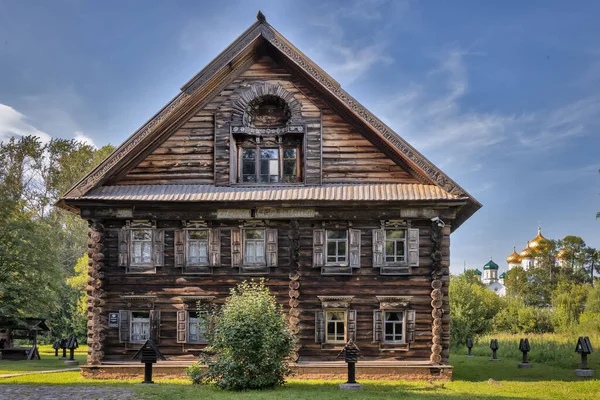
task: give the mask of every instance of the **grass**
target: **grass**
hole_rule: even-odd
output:
[[[78,372],[70,372],[21,376],[13,378],[0,379],[0,384],[16,383],[25,384],[45,384],[106,385],[130,389],[136,392],[138,398],[160,400],[203,399],[231,400],[236,399],[259,400],[296,400],[322,398],[332,400],[373,398],[382,399],[514,399],[589,399],[600,398],[600,380],[585,380],[574,375],[575,366],[571,366],[572,361],[567,360],[568,368],[550,364],[535,363],[532,369],[516,369],[521,354],[510,351],[509,343],[519,342],[517,337],[499,337],[500,341],[499,362],[489,362],[490,352],[483,344],[476,346],[481,355],[473,358],[466,358],[462,350],[453,353],[450,361],[454,367],[454,378],[453,382],[431,383],[424,381],[363,381],[366,390],[359,392],[338,391],[337,385],[341,381],[307,380],[292,379],[283,387],[268,391],[228,392],[213,387],[192,385],[185,379],[158,380],[156,385],[140,385],[140,379],[130,380],[95,380],[82,377]],[[600,356],[591,355],[590,360],[595,366]],[[493,378],[499,385],[488,384],[488,378]],[[554,353],[558,355],[562,354],[562,347],[558,346]],[[553,337],[546,337],[547,346],[551,346]],[[561,344],[560,337],[554,337],[556,343]],[[568,347],[573,352],[574,343]],[[532,356],[535,348],[532,341]]]
[[[64,360],[60,360],[54,356],[54,349],[52,349],[50,345],[45,345],[43,346],[39,346],[39,349],[41,360],[24,360],[18,361],[4,360],[0,360],[0,375],[5,374],[34,371],[53,370],[71,368],[74,366],[68,366],[64,364]],[[78,360],[82,364],[86,363],[87,346],[84,345],[75,350],[74,358]],[[59,357],[63,354],[59,349]],[[69,353],[67,350],[67,356]]]

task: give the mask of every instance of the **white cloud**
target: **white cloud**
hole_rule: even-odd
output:
[[[74,139],[78,141],[86,144],[89,145],[94,148],[98,148],[94,142],[91,138],[80,131],[76,131],[74,135]]]
[[[27,122],[27,117],[8,105],[0,104],[0,141],[4,142],[11,137],[18,136],[27,136],[31,135],[40,138],[41,142],[45,143],[51,141],[51,136],[44,132],[39,130]]]

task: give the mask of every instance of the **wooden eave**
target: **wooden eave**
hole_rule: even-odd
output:
[[[202,70],[182,87],[182,91],[152,118],[131,136],[99,165],[65,194],[56,205],[74,211],[64,200],[79,198],[113,178],[137,163],[143,157],[162,142],[182,124],[217,91],[223,88],[253,60],[252,56],[263,41],[278,52],[280,61],[297,72],[319,92],[327,97],[338,112],[362,126],[370,133],[369,139],[381,144],[380,148],[389,156],[406,166],[424,183],[435,184],[449,193],[468,199],[466,205],[462,207],[452,228],[455,229],[482,206],[479,202],[350,95],[332,78],[300,51],[263,19],[253,24]]]

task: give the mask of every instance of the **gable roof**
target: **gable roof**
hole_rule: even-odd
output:
[[[170,133],[169,129],[179,120],[204,101],[216,89],[225,86],[228,77],[248,66],[253,61],[249,54],[264,42],[279,53],[286,63],[308,79],[316,89],[332,98],[344,112],[344,115],[357,121],[374,134],[379,142],[402,159],[411,170],[424,184],[435,185],[452,195],[467,199],[467,204],[458,211],[457,218],[452,227],[453,231],[480,208],[481,204],[413,147],[409,144],[350,95],[332,78],[272,27],[260,12],[256,21],[220,54],[181,88],[181,92],[111,154],[100,164],[75,185],[59,200],[58,205],[64,208],[74,210],[66,201],[80,199],[109,180],[117,172],[135,163],[137,156],[163,140]]]

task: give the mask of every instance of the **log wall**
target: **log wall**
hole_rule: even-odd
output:
[[[354,296],[350,309],[357,310],[357,343],[367,359],[397,359],[426,361],[430,359],[432,342],[432,321],[431,288],[432,258],[431,224],[429,220],[412,221],[412,226],[420,228],[420,266],[413,267],[411,276],[381,276],[378,269],[372,268],[372,237],[371,230],[379,226],[379,221],[353,220],[353,229],[361,229],[361,268],[354,270],[351,276],[323,276],[319,268],[312,268],[313,232],[314,226],[321,226],[321,221],[269,221],[268,227],[277,228],[279,249],[278,266],[270,269],[270,273],[264,275],[267,284],[288,313],[292,304],[296,314],[299,343],[298,354],[301,360],[333,360],[340,352],[339,346],[315,344],[315,312],[323,309],[317,296],[348,295]],[[215,304],[222,304],[233,286],[254,276],[240,274],[237,268],[231,268],[231,228],[240,225],[235,223],[213,222],[209,224],[220,227],[221,267],[214,267],[212,275],[183,275],[181,269],[174,267],[174,229],[180,227],[180,221],[158,221],[158,228],[165,228],[165,266],[157,268],[156,274],[138,275],[126,274],[124,267],[118,267],[118,232],[124,221],[104,219],[105,237],[105,301],[103,320],[112,312],[123,310],[137,310],[135,301],[121,299],[123,295],[155,295],[154,308],[161,310],[160,343],[161,352],[172,359],[192,357],[191,346],[176,343],[176,311],[185,308],[181,296],[214,296]],[[413,296],[409,308],[416,310],[416,340],[408,350],[380,350],[378,343],[373,343],[373,311],[380,308],[376,295]],[[447,299],[449,274],[449,226],[444,229],[446,235],[441,244],[444,301],[442,323],[443,333],[443,359],[447,362],[449,334],[449,307]],[[118,328],[108,328],[103,345],[105,360],[128,360],[140,345],[119,343]],[[290,302],[290,280],[299,282],[297,292],[293,293],[295,302]],[[290,248],[296,240],[297,256],[291,256]]]

